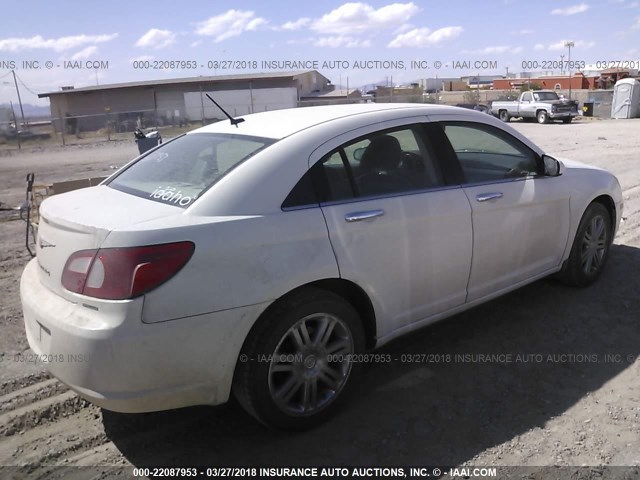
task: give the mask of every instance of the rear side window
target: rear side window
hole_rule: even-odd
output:
[[[143,157],[124,171],[107,185],[112,188],[144,198],[185,208],[191,204],[205,191],[232,169],[261,150],[275,142],[275,140],[241,135],[205,133],[196,133],[185,135],[164,145]]]
[[[283,208],[295,207],[327,202],[345,201],[355,198],[407,193],[424,190],[445,185],[433,152],[429,145],[424,142],[421,125],[412,125],[407,127],[376,132],[348,142],[330,153],[312,167],[289,195],[283,204]],[[312,185],[313,191],[309,191]]]

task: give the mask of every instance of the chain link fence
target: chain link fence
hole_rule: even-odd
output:
[[[47,118],[28,118],[24,123],[6,111],[0,117],[0,156],[10,155],[21,148],[49,147],[100,143],[114,141],[133,141],[133,133],[137,128],[146,131],[159,129],[164,139],[226,118],[223,113],[209,106],[190,110],[177,101],[157,109],[143,109],[117,112],[107,111],[97,114],[79,115],[60,111],[54,116]],[[518,97],[519,91],[476,90],[430,93],[398,92],[391,90],[387,95],[379,96],[346,97],[299,100],[294,106],[300,107],[362,103],[416,103],[449,105],[478,104],[489,106],[495,100],[512,100]],[[571,98],[578,101],[581,108],[585,102],[594,103],[593,115],[602,118],[610,118],[612,90],[589,91],[573,90]],[[237,105],[229,110],[231,115],[240,116],[250,112],[273,110],[288,107],[280,102],[260,105]],[[557,91],[568,98],[569,91]]]

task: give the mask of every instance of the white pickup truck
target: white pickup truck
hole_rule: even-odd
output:
[[[563,99],[561,99],[555,91],[547,90],[539,90],[523,92],[517,101],[494,101],[491,106],[491,113],[507,123],[512,118],[522,117],[524,120],[535,119],[540,123],[547,123],[552,120],[562,120],[563,123],[570,123],[574,117],[578,115],[578,107],[577,102]]]

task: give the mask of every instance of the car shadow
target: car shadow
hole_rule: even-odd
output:
[[[377,352],[393,358],[391,362],[368,364],[352,398],[331,421],[305,433],[285,433],[268,430],[244,413],[234,402],[218,407],[199,407],[142,415],[128,415],[102,411],[105,433],[126,458],[135,466],[242,465],[397,465],[460,464],[491,447],[501,444],[531,429],[541,427],[630,366],[627,355],[637,356],[640,348],[640,331],[638,327],[640,248],[613,245],[606,271],[595,285],[585,289],[568,288],[552,280],[540,281],[469,311],[423,329],[386,346]]]

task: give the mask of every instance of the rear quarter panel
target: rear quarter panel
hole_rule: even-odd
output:
[[[150,323],[164,321],[273,301],[294,288],[322,278],[338,278],[339,274],[322,213],[318,207],[301,210],[248,216],[202,217],[184,216],[178,224],[174,222],[164,224],[160,221],[137,226],[136,230],[112,232],[104,245],[150,244],[189,240],[194,242],[196,246],[193,256],[184,268],[166,283],[145,295],[143,321]]]

